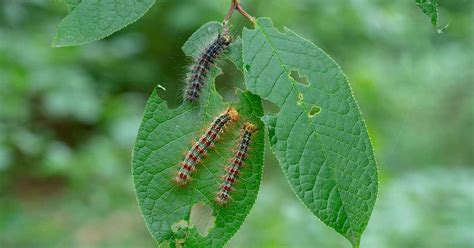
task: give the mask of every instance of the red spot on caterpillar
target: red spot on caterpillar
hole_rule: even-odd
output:
[[[198,142],[194,148],[194,149],[198,151],[199,154],[201,155],[205,154],[205,150],[202,149],[199,145],[199,143]]]
[[[198,160],[197,156],[195,156],[191,154],[190,156],[189,154],[189,158],[193,161],[194,161],[194,162]]]
[[[239,175],[239,171],[233,168],[232,168],[228,170],[229,173],[237,176]],[[239,167],[243,164],[241,163],[237,165],[239,166]]]
[[[196,166],[201,160],[206,153],[209,148],[212,147],[219,137],[219,134],[223,132],[226,127],[232,122],[236,122],[239,118],[239,114],[234,108],[230,107],[223,113],[217,117],[215,119],[204,133],[186,154],[184,160],[180,163],[181,165],[174,180],[177,184],[182,185],[186,185],[191,179],[191,173],[195,170]]]
[[[216,38],[207,45],[199,57],[195,59],[194,63],[195,64],[191,66],[191,70],[188,74],[186,82],[187,84],[185,95],[186,100],[190,102],[195,102],[199,99],[203,87],[208,78],[210,69],[215,63],[218,57],[228,48],[232,41],[232,37],[230,33],[228,28],[224,28],[222,32],[218,34]]]
[[[219,205],[223,205],[227,204],[230,197],[230,193],[232,190],[237,178],[240,173],[240,169],[242,168],[243,162],[248,152],[252,135],[256,132],[256,125],[247,122],[244,125],[241,132],[241,137],[237,146],[237,151],[233,159],[231,160],[230,165],[225,175],[219,191],[216,196],[215,200]]]
[[[184,164],[183,167],[185,170],[191,171],[192,169],[192,167],[190,165]]]
[[[242,160],[238,160],[238,161],[235,160],[233,161],[234,165],[235,165],[240,167],[242,164]]]

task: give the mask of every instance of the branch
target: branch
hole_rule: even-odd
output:
[[[243,16],[249,20],[253,23],[257,22],[256,21],[254,17],[252,16],[247,12],[244,9],[241,5],[240,0],[231,0],[231,5],[229,11],[223,21],[223,25],[226,26],[236,9],[242,16]]]

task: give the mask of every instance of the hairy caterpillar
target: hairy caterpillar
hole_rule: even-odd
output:
[[[256,132],[256,127],[254,124],[246,122],[243,127],[242,130],[241,138],[238,144],[237,150],[234,158],[233,158],[225,176],[215,199],[218,204],[223,205],[227,203],[230,198],[230,193],[234,184],[239,176],[240,170],[248,153],[249,145],[250,147],[251,139],[252,135]]]
[[[196,102],[200,97],[202,88],[207,80],[209,75],[209,71],[216,60],[224,51],[228,48],[232,41],[232,37],[228,28],[226,26],[220,34],[206,47],[197,59],[195,59],[190,71],[187,76],[186,82],[187,84],[185,94],[185,98],[190,102]]]
[[[191,178],[191,174],[195,169],[196,166],[207,152],[208,149],[213,146],[216,141],[218,140],[220,135],[228,124],[231,122],[236,122],[239,118],[239,114],[234,108],[230,107],[223,113],[216,118],[211,124],[205,132],[199,139],[198,141],[194,143],[192,147],[186,154],[184,160],[180,164],[182,165],[178,171],[177,175],[174,179],[175,182],[181,185],[185,185],[189,182]]]

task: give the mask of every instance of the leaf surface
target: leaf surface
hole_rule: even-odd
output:
[[[156,0],[70,0],[65,0],[70,12],[61,22],[57,28],[57,32],[53,40],[52,46],[56,47],[80,45],[101,39],[125,27],[134,22],[145,14],[154,3]]]
[[[156,90],[149,98],[134,149],[133,164],[133,174],[138,201],[150,232],[158,242],[172,247],[182,245],[186,247],[222,247],[240,227],[254,203],[258,192],[262,174],[265,129],[261,120],[263,113],[260,97],[247,92],[238,91],[239,102],[230,104],[238,110],[241,120],[237,123],[228,127],[219,141],[193,173],[191,183],[183,188],[172,182],[184,156],[191,146],[192,140],[197,140],[214,118],[227,109],[229,104],[224,102],[214,87],[214,80],[221,70],[213,69],[212,74],[204,89],[199,105],[185,103],[175,109],[168,108],[167,103],[159,97]],[[215,204],[214,199],[222,181],[221,177],[225,173],[224,168],[235,152],[235,147],[240,137],[240,127],[247,121],[257,124],[258,130],[253,137],[249,154],[241,171],[241,175],[231,194],[232,199],[225,207]],[[182,48],[188,56],[197,56],[202,45],[216,35],[221,25],[215,21],[205,25],[195,32]]]
[[[244,29],[242,37],[244,71],[246,85],[248,90],[277,105],[280,109],[276,115],[269,115],[264,118],[268,129],[271,146],[292,188],[304,204],[325,223],[346,237],[356,248],[359,244],[361,236],[367,224],[375,203],[377,192],[377,170],[372,148],[366,128],[346,77],[336,63],[325,53],[313,44],[286,28],[284,34],[275,29],[269,18],[259,18],[254,29]],[[296,81],[296,75],[307,80]]]
[[[438,15],[437,4],[437,0],[416,0],[416,3],[419,8],[423,11],[423,13],[430,17],[431,23],[434,27],[436,27],[438,22]]]
[[[69,12],[73,10],[74,8],[78,6],[81,1],[82,0],[63,0],[63,2],[67,5],[68,9]]]

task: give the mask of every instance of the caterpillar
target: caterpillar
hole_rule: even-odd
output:
[[[225,205],[229,201],[232,188],[236,181],[239,175],[241,167],[243,166],[245,158],[246,158],[251,141],[251,137],[256,131],[256,125],[248,122],[243,125],[242,131],[241,138],[238,144],[237,150],[235,154],[235,157],[231,160],[230,165],[227,169],[227,171],[216,197],[215,200],[219,205]]]
[[[180,163],[181,167],[178,171],[174,181],[180,185],[186,185],[191,179],[191,174],[195,169],[197,164],[201,161],[202,157],[206,154],[208,149],[213,146],[218,139],[220,135],[228,124],[232,122],[236,122],[239,118],[239,114],[233,107],[229,107],[227,110],[216,118],[207,129],[204,134],[200,137],[198,141],[194,143],[190,150],[186,154],[184,160]]]
[[[232,37],[228,28],[224,28],[222,32],[207,46],[200,55],[194,62],[189,73],[188,73],[186,81],[187,84],[185,94],[185,98],[190,102],[196,102],[199,98],[203,87],[208,78],[210,69],[215,62],[218,57],[228,48],[232,41]]]

